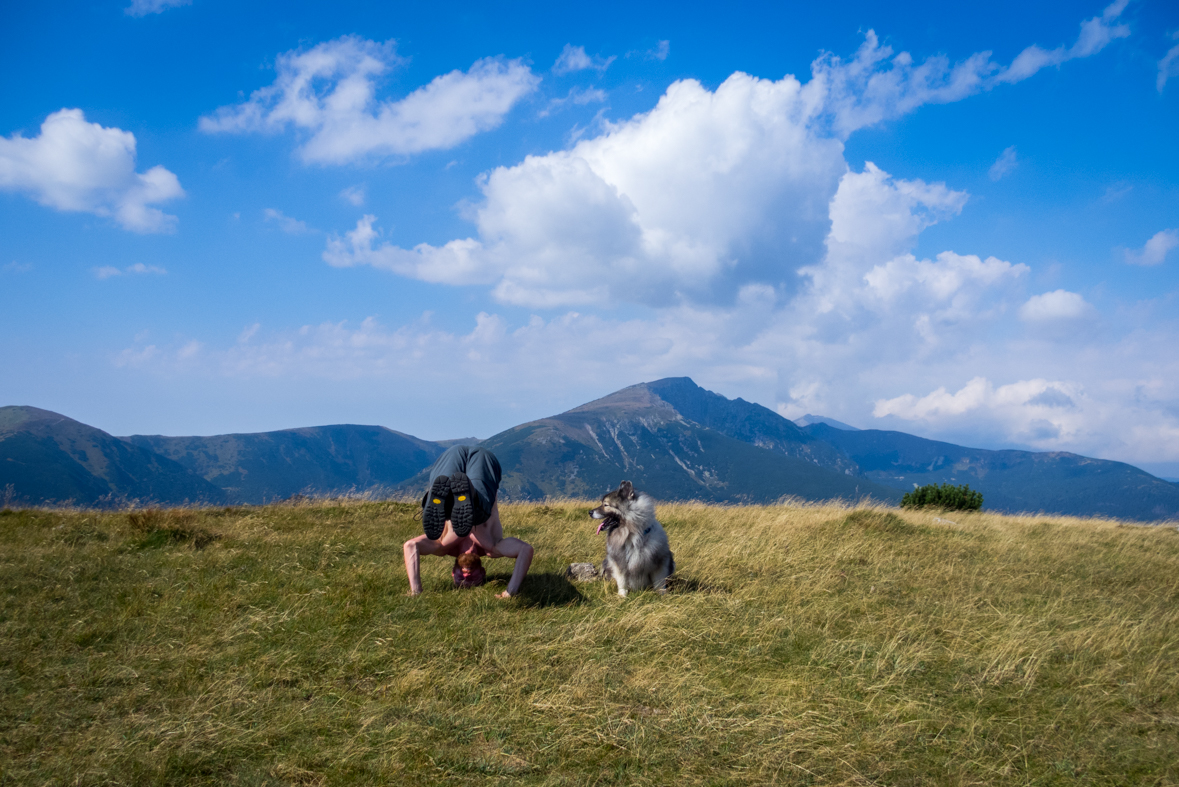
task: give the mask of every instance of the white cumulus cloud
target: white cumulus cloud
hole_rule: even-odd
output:
[[[849,196],[860,180],[887,177],[871,166],[844,184],[843,138],[855,130],[930,103],[956,100],[992,86],[1011,69],[995,64],[984,51],[953,66],[941,55],[918,63],[907,53],[895,54],[870,31],[854,57],[846,61],[829,54],[815,60],[808,83],[789,76],[773,81],[735,72],[712,92],[693,79],[674,82],[651,111],[605,126],[599,136],[577,140],[569,149],[529,157],[514,166],[500,167],[478,178],[482,200],[471,209],[475,233],[442,245],[420,244],[407,249],[380,238],[368,217],[343,237],[331,238],[323,258],[335,266],[368,264],[429,281],[489,285],[500,302],[548,308],[623,301],[658,306],[690,301],[731,301],[745,284],[765,284],[787,294],[799,286],[799,271],[816,278],[839,276],[854,243],[843,238],[837,187]],[[864,188],[888,204],[860,205],[855,226],[875,257],[866,268],[856,262],[855,288],[867,271],[901,253],[923,225],[959,212],[967,196],[939,184],[897,180],[890,189]],[[1083,25],[1077,44],[1062,50],[1072,58],[1094,53],[1122,31],[1115,24],[1121,1]],[[829,244],[845,246],[824,254],[828,226],[833,228]],[[565,53],[579,62],[584,51],[568,46]]]
[[[86,122],[81,109],[63,109],[48,116],[36,137],[26,138],[19,134],[0,139],[0,189],[25,193],[41,204],[59,210],[85,212],[112,218],[124,228],[141,233],[171,232],[175,229],[177,219],[151,206],[185,195],[176,175],[161,166],[155,166],[142,173],[136,172],[136,141],[133,133]]]
[[[1166,258],[1170,251],[1179,245],[1179,229],[1165,229],[1157,233],[1146,242],[1141,250],[1124,250],[1125,261],[1130,264],[1146,266],[1160,265]]]
[[[1042,322],[1062,320],[1076,320],[1090,315],[1093,310],[1080,294],[1060,289],[1031,297],[1020,307],[1019,315],[1023,320],[1031,322]]]
[[[495,296],[504,302],[551,305],[602,301],[607,295],[631,302],[669,303],[686,294],[705,294],[716,275],[730,269],[783,268],[813,260],[826,228],[826,206],[845,168],[840,142],[812,135],[798,116],[805,111],[798,82],[791,77],[775,82],[735,73],[713,93],[691,79],[673,84],[652,111],[609,127],[605,134],[579,142],[570,150],[529,157],[516,166],[497,168],[478,182],[485,199],[474,211],[478,236],[437,247],[421,244],[411,251],[384,245],[376,257],[366,252],[354,255],[353,263],[381,261],[390,268],[433,281],[447,280],[433,272],[459,264],[471,274],[455,281],[496,283]],[[342,263],[339,244],[328,250],[334,265]]]
[[[246,102],[221,108],[200,120],[200,129],[210,133],[278,132],[292,126],[307,135],[298,151],[304,161],[325,164],[341,164],[372,158],[407,155],[454,147],[476,134],[497,127],[514,105],[535,89],[540,80],[521,61],[498,58],[480,59],[466,73],[456,70],[440,76],[397,101],[377,99],[377,80],[403,60],[395,54],[394,42],[379,43],[347,35],[304,51],[291,51],[277,56],[277,78],[272,85],[254,91]]]
[[[799,270],[809,284],[793,305],[791,312],[817,336],[857,337],[858,346],[871,348],[887,332],[894,347],[918,348],[945,343],[980,319],[988,319],[1002,310],[1003,299],[1028,273],[1027,265],[945,251],[932,260],[918,258],[911,252],[922,229],[960,213],[968,195],[940,183],[895,179],[868,161],[862,172],[846,172],[829,204],[830,230],[825,241],[826,253],[820,260]]]
[[[1078,434],[1086,428],[1084,387],[1068,381],[1033,379],[997,386],[985,377],[975,377],[956,392],[950,393],[943,386],[921,398],[910,394],[877,401],[873,413],[876,417],[895,416],[905,420],[929,423],[960,418],[964,416],[980,417],[1003,422],[1007,432],[1015,439],[1033,443],[1064,438]]]

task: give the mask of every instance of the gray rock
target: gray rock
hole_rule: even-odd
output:
[[[572,563],[567,568],[565,574],[566,578],[579,582],[595,580],[599,576],[597,568],[591,563]]]

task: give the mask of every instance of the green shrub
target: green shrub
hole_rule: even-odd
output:
[[[901,504],[902,508],[938,508],[948,510],[980,510],[984,499],[981,493],[970,489],[969,485],[929,484],[918,488],[904,495]]]

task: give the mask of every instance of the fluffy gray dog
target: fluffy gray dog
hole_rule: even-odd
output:
[[[631,482],[623,480],[618,489],[604,495],[599,506],[589,511],[592,517],[600,521],[597,533],[605,531],[607,535],[606,556],[602,566],[603,577],[616,580],[619,595],[625,597],[629,591],[652,587],[661,594],[666,592],[666,579],[675,569],[674,557],[670,549],[666,533],[655,517],[655,502],[649,495],[635,491]]]

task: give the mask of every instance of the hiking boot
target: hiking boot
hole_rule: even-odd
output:
[[[446,520],[450,518],[453,501],[451,493],[451,479],[443,475],[437,477],[432,484],[423,506],[422,517],[423,528],[426,535],[430,540],[435,541],[439,539],[444,531]]]
[[[464,537],[469,534],[474,524],[474,503],[470,481],[467,475],[461,472],[456,472],[449,478],[449,488],[453,498],[453,505],[450,515],[452,528],[458,537]]]

